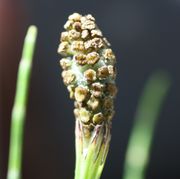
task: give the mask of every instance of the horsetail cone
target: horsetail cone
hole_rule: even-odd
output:
[[[74,99],[75,107],[74,112],[76,120],[76,156],[76,178],[79,179],[78,175],[86,178],[86,170],[84,166],[84,171],[80,171],[80,167],[82,160],[86,161],[92,154],[92,164],[86,164],[90,167],[96,166],[96,171],[98,167],[103,168],[104,163],[107,155],[111,136],[110,132],[111,126],[111,121],[114,114],[114,107],[113,103],[117,90],[115,82],[116,74],[115,64],[116,60],[115,56],[110,47],[110,44],[96,25],[95,18],[90,14],[83,16],[75,12],[74,14],[70,15],[67,22],[65,23],[64,27],[66,31],[61,33],[60,41],[58,53],[65,57],[60,60],[60,65],[63,69],[62,76],[65,85],[66,85],[70,95],[70,98]],[[84,177],[78,172],[84,173]],[[92,175],[92,179],[96,177]]]

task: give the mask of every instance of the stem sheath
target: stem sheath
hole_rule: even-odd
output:
[[[111,124],[107,123],[107,124],[103,123],[102,125],[97,126],[91,131],[87,137],[84,133],[84,130],[87,130],[77,118],[76,123],[76,164],[75,175],[75,179],[100,179],[105,162],[109,148],[110,138],[111,138],[110,129]]]

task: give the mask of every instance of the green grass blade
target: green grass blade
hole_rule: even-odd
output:
[[[125,158],[124,171],[123,175],[123,179],[144,179],[145,177],[145,173],[147,165],[149,161],[150,150],[151,146],[155,127],[162,105],[167,93],[170,86],[170,80],[168,75],[162,72],[158,72],[158,73],[153,74],[147,83],[140,99],[137,111],[135,118],[135,122],[131,133],[129,141]]]
[[[30,26],[26,35],[23,48],[22,57],[21,61],[20,61],[18,73],[17,80],[16,92],[14,104],[12,111],[11,122],[11,127],[9,157],[8,168],[7,179],[20,179],[21,177],[21,171],[22,153],[23,133],[23,129],[25,121],[26,109],[27,100],[29,84],[31,72],[32,62],[34,50],[37,34],[37,28],[34,26]]]

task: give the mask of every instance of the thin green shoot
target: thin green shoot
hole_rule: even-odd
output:
[[[30,26],[27,32],[24,43],[22,55],[22,58],[20,62],[19,67],[17,78],[17,82],[15,99],[12,111],[11,121],[10,138],[9,158],[8,165],[7,179],[20,179],[21,177],[21,170],[22,156],[23,134],[23,129],[25,124],[26,112],[27,101],[30,78],[32,66],[32,62],[34,51],[37,34],[37,28],[34,26]]]
[[[154,132],[155,128],[161,109],[164,100],[166,96],[170,86],[170,79],[168,75],[166,73],[162,72],[157,72],[152,75],[145,86],[145,88],[139,102],[132,131],[130,135],[130,137],[126,153],[124,167],[123,179],[145,179],[145,175],[147,166],[149,162],[150,151]]]

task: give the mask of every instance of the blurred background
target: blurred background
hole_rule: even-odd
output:
[[[153,0],[149,1],[137,0],[113,0],[109,1],[85,0],[67,1],[53,0],[0,0],[0,178],[5,179],[7,166],[9,137],[9,133],[11,110],[14,98],[17,68],[20,59],[24,36],[29,25],[33,24],[37,25],[39,32],[38,36],[31,80],[28,104],[27,120],[25,128],[23,162],[23,179],[73,179],[75,158],[74,151],[74,128],[73,103],[69,98],[68,93],[61,79],[59,64],[59,57],[56,51],[58,46],[60,33],[69,14],[76,12],[83,14],[91,13],[96,19],[98,25],[110,42],[117,57],[117,62],[118,74],[117,81],[119,88],[119,92],[116,101],[116,114],[113,121],[112,140],[110,150],[102,179],[121,179],[125,153],[137,106],[139,97],[140,97],[145,83],[149,76],[155,71],[159,69],[163,69],[169,73],[172,80],[172,84],[166,100],[164,102],[158,123],[156,127],[150,159],[146,175],[147,179],[180,179],[180,109],[180,98],[179,94],[180,88],[180,0]]]

